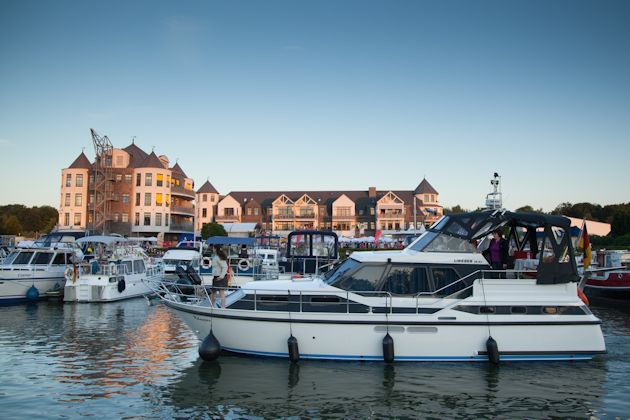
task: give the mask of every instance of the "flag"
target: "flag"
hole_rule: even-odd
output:
[[[585,221],[584,221],[580,239],[578,245],[580,247],[583,249],[583,264],[585,270],[590,266],[592,258],[592,250],[589,238]]]
[[[378,242],[382,232],[381,231],[380,229],[376,231],[374,239],[374,248],[376,249],[378,246]]]

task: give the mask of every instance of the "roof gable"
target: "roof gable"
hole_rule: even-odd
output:
[[[424,178],[423,179],[414,191],[414,194],[426,194],[424,193],[433,194],[438,194],[438,193],[428,181]]]
[[[82,152],[73,162],[68,168],[69,169],[90,169],[92,166],[92,164],[84,153]]]
[[[138,167],[145,168],[154,168],[165,169],[163,164],[162,162],[153,151],[151,154],[147,156],[140,166]]]
[[[171,169],[174,172],[179,173],[185,177],[185,178],[189,178],[177,162]]]
[[[129,168],[135,168],[140,167],[144,161],[149,155],[145,152],[134,143],[133,143],[122,150],[126,152],[130,155]]]
[[[218,192],[214,186],[207,180],[200,188],[197,192],[198,193],[213,193],[218,194]]]

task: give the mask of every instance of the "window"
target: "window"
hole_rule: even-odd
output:
[[[161,193],[156,193],[156,205],[158,206],[162,206],[163,200],[163,194]]]
[[[158,172],[156,179],[156,186],[158,187],[162,187],[163,185],[163,178],[164,178],[163,174],[159,173]]]
[[[31,264],[46,265],[51,261],[53,254],[48,252],[37,252],[34,257],[31,263]]]
[[[82,194],[78,193],[76,194],[75,195],[75,206],[82,206]]]
[[[147,226],[151,225],[151,214],[149,213],[144,213],[144,225]]]
[[[69,207],[71,202],[71,197],[70,193],[66,193],[65,198],[64,206]]]
[[[207,202],[207,194],[203,194],[202,196],[202,200],[203,202]]]
[[[210,197],[211,200],[210,200],[213,204],[215,201],[215,197],[213,193]]]
[[[122,180],[122,174],[116,174],[115,178],[116,182],[121,182]]]
[[[370,215],[375,215],[375,209],[374,207],[370,207]]]
[[[145,270],[144,261],[142,260],[134,260],[133,263],[134,269],[134,273],[143,273]]]
[[[378,283],[383,273],[385,266],[383,265],[364,265],[351,276],[347,276],[338,281],[335,286],[347,291],[376,291],[377,290]]]
[[[247,215],[250,216],[252,215],[252,208],[250,207],[251,208],[247,208]]]
[[[127,204],[129,203],[129,194],[122,194],[122,203]]]
[[[66,264],[65,253],[57,253],[54,258],[52,264],[55,265],[64,265]]]
[[[156,213],[155,216],[155,226],[161,226],[162,224],[162,214],[160,213]]]
[[[140,206],[140,193],[136,193],[135,196],[135,204],[136,206]]]
[[[124,181],[127,183],[131,183],[132,179],[132,175],[130,174],[125,174],[124,177]]]
[[[93,204],[94,202],[94,194],[90,194],[89,197],[89,204]]]
[[[145,186],[152,186],[152,174],[150,173],[146,173],[145,176]]]
[[[254,215],[257,215],[255,216],[259,215],[259,208],[255,207],[257,208],[254,208]]]
[[[32,252],[20,252],[13,262],[13,264],[18,265],[27,265],[34,253]]]
[[[204,208],[202,210],[202,218],[206,218],[207,216],[207,210],[208,209]]]
[[[453,268],[434,268],[431,270],[433,278],[435,290],[439,292],[436,293],[437,296],[446,296],[451,294],[467,286],[462,282],[453,283],[460,278]],[[439,290],[443,288],[446,289]]]
[[[135,213],[135,217],[134,224],[135,226],[139,226],[140,222],[140,213]]]
[[[169,224],[169,218],[168,214],[165,214],[164,217],[165,222],[165,226],[168,226]]]
[[[141,186],[141,175],[139,172],[136,176],[136,186]]]
[[[122,213],[121,216],[121,221],[124,223],[128,223],[129,221],[129,217],[128,213]]]
[[[383,286],[383,290],[398,295],[414,295],[423,292],[432,292],[426,269],[422,267],[404,266],[398,266],[393,266],[386,277]]]
[[[81,223],[81,213],[75,213],[74,216],[74,224],[75,226],[79,226]]]
[[[151,206],[151,193],[145,193],[144,200],[144,205],[147,206]]]
[[[167,175],[166,180],[166,187],[170,187],[171,181],[171,176],[169,175]]]
[[[166,206],[169,206],[170,204],[170,194],[166,194]]]
[[[82,187],[83,185],[83,175],[81,174],[77,174],[76,179],[76,187]]]
[[[227,216],[233,216],[235,212],[234,213],[234,208],[225,208],[224,211],[224,215]]]
[[[119,222],[120,217],[119,213],[114,213],[113,218],[115,223]]]
[[[67,174],[66,177],[66,181],[65,186],[67,187],[71,187],[72,185],[72,176],[71,174]]]

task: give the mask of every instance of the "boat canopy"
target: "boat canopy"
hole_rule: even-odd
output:
[[[565,283],[579,280],[571,238],[570,231],[571,222],[567,217],[521,212],[512,212],[502,209],[447,215],[431,226],[427,232],[408,247],[417,251],[428,250],[437,236],[446,235],[466,241],[475,241],[488,235],[496,230],[509,230],[507,241],[519,251],[528,246],[531,253],[538,256],[539,260],[537,280],[538,284],[546,284]],[[543,233],[542,238],[538,238],[537,232]],[[540,250],[538,245],[539,239],[542,246]]]
[[[239,245],[254,246],[256,242],[256,238],[244,237],[236,237],[218,236],[209,237],[206,241],[206,245]]]
[[[87,236],[76,240],[76,244],[93,243],[101,243],[109,246],[115,243],[121,243],[128,242],[128,240],[121,236],[114,236],[98,235],[93,236]]]

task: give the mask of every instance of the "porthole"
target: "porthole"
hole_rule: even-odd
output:
[[[496,312],[496,308],[492,306],[481,306],[479,310],[481,314],[493,314]]]
[[[511,307],[511,313],[514,314],[526,314],[527,312],[527,307],[523,306],[515,306]]]
[[[545,314],[549,314],[554,315],[558,313],[557,307],[549,306],[548,307],[544,307],[542,308],[542,312]]]

